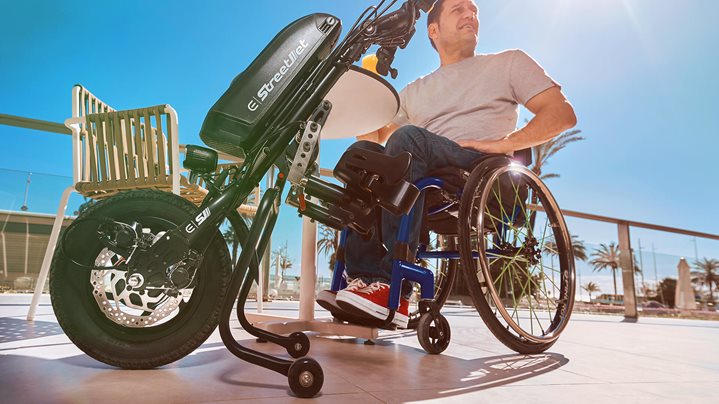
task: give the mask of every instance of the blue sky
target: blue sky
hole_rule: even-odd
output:
[[[719,14],[719,2],[712,0],[479,0],[481,27],[478,52],[489,53],[520,47],[537,59],[560,84],[575,107],[585,141],[571,145],[553,159],[547,169],[562,176],[548,182],[562,208],[719,234],[719,219],[714,210],[719,199],[717,154],[719,133],[716,126],[719,86],[719,29],[714,18]],[[328,12],[342,19],[346,29],[371,1],[287,0],[252,2],[228,1],[136,1],[106,2],[25,0],[5,3],[0,18],[0,113],[61,122],[70,115],[70,88],[80,82],[117,109],[169,103],[179,112],[181,143],[199,143],[198,130],[209,107],[279,30],[296,18],[314,12]],[[71,176],[70,137],[0,126],[5,155],[0,165],[0,209],[19,209],[26,175],[11,170]],[[422,18],[412,44],[397,55],[395,66],[401,74],[393,83],[398,89],[438,67],[438,58],[430,46]],[[62,189],[68,178],[34,175],[29,206],[36,211],[53,212]],[[645,250],[655,244],[658,252],[694,257],[694,244],[689,237],[669,236],[654,232],[633,231],[632,241],[636,249],[639,237]],[[615,227],[570,220],[571,231],[592,244],[617,240]],[[299,241],[295,242],[300,223],[291,207],[284,208],[276,235],[279,242],[290,239],[290,250],[299,269]],[[321,166],[331,168],[350,140],[324,141]],[[699,254],[719,258],[719,242],[700,239],[697,243]]]

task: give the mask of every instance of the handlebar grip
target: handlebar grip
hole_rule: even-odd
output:
[[[411,9],[409,3],[404,3],[401,8],[393,12],[378,18],[374,24],[376,32],[399,31],[408,29],[414,22],[410,13]]]

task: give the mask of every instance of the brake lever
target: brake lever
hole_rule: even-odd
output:
[[[436,1],[437,0],[415,0],[415,5],[421,10],[427,14],[434,5]]]

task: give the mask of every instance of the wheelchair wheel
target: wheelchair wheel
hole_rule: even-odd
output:
[[[573,308],[575,285],[574,261],[569,233],[557,203],[547,188],[536,175],[525,167],[501,157],[503,164],[486,164],[478,167],[469,178],[461,203],[459,218],[467,218],[460,222],[460,248],[463,270],[472,298],[481,317],[495,336],[509,348],[524,354],[541,353],[553,345],[567,324]]]
[[[419,343],[426,352],[430,354],[438,354],[443,352],[449,345],[451,338],[451,330],[448,322],[444,316],[438,313],[434,316],[430,313],[424,313],[419,319],[417,329],[417,335]]]
[[[458,268],[458,260],[446,259],[429,259],[421,261],[421,265],[431,269],[434,273],[434,287],[435,289],[434,300],[439,310],[444,305],[451,291]],[[456,236],[446,236],[430,233],[430,247],[434,250],[441,250],[443,251],[456,250]],[[421,315],[418,305],[419,294],[414,292],[410,304],[408,329],[416,329],[419,323]]]

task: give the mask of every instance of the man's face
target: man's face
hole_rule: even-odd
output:
[[[438,24],[431,24],[436,25],[434,34],[437,38],[433,38],[436,44],[445,50],[452,49],[474,50],[477,46],[479,26],[478,13],[478,9],[473,0],[445,0],[439,17]],[[432,36],[432,30],[429,35]]]

